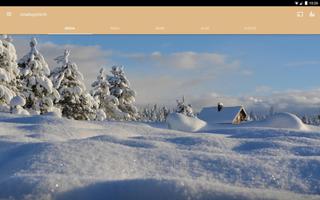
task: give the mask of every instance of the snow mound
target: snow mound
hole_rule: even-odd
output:
[[[159,200],[166,200],[170,199],[181,200],[191,199],[198,200],[206,200],[210,199],[221,200],[243,200],[276,199],[280,198],[285,199],[291,199],[304,198],[304,196],[299,196],[293,195],[287,192],[266,190],[267,191],[255,190],[247,191],[240,187],[232,187],[215,183],[209,182],[190,181],[181,179],[182,180],[168,179],[156,179],[149,178],[145,179],[134,179],[99,182],[59,194],[56,199],[61,200],[76,199],[80,200],[93,199],[99,200],[112,199],[117,199],[134,200],[138,199],[142,200],[146,199]]]
[[[197,118],[191,117],[178,113],[172,113],[168,115],[167,120],[166,119],[169,128],[172,129],[182,131],[192,132],[197,131],[206,126],[206,122],[203,121]]]
[[[289,113],[285,112],[283,113],[277,113],[271,116],[264,120],[256,122],[248,123],[248,125],[258,127],[263,127],[280,128],[302,130],[308,130],[308,128],[296,115]]]
[[[68,124],[72,125],[72,123],[77,123],[77,121],[74,122],[73,120],[63,119],[58,117],[51,113],[47,113],[43,115],[32,115],[28,116],[10,115],[9,116],[2,113],[0,115],[0,123],[5,122],[5,123],[20,124],[29,124],[33,125],[40,124],[48,125],[46,124],[59,125]]]
[[[10,102],[10,106],[14,107],[17,106],[24,106],[26,102],[25,103],[25,99],[19,96],[16,96],[12,98]]]
[[[62,117],[61,112],[58,108],[54,108],[56,109],[51,109],[53,110],[42,115],[44,116],[48,116],[60,118]]]

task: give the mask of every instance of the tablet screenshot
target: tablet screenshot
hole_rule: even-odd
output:
[[[318,1],[292,1],[288,6],[0,6],[0,199],[117,199],[143,200],[264,199],[320,199],[320,10]]]

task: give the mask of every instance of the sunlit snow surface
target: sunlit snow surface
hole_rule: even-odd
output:
[[[21,116],[0,113],[0,199],[143,199],[154,200],[176,199],[180,200],[193,199],[320,199],[320,130],[316,127],[308,127],[303,130],[299,129],[245,126],[206,127],[195,133],[182,132],[168,129],[165,124],[130,122],[95,122],[77,121],[58,118],[51,116]]]

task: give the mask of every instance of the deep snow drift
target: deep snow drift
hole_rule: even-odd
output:
[[[201,129],[206,126],[206,122],[194,117],[189,117],[183,114],[177,113],[172,113],[170,114],[169,114],[166,120],[168,125],[168,128],[175,130],[191,132],[197,131]]]
[[[276,128],[294,129],[297,130],[307,130],[309,129],[308,126],[303,123],[296,115],[289,113],[277,113],[269,117],[264,120],[253,122],[245,124],[245,126],[265,127]]]
[[[0,113],[0,199],[162,199],[284,199],[320,199],[320,132],[318,128],[310,127],[309,131],[281,128],[246,127],[242,128],[234,126],[193,133],[172,130],[168,130],[165,124],[152,124],[133,122],[97,122],[77,121],[58,118],[49,115],[45,116],[18,116]]]

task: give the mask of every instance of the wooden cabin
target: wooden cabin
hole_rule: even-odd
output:
[[[204,107],[200,112],[198,116],[198,118],[207,122],[207,123],[224,124],[239,124],[243,121],[247,121],[248,116],[243,106],[224,107],[223,105],[219,103],[218,106],[208,107]]]

